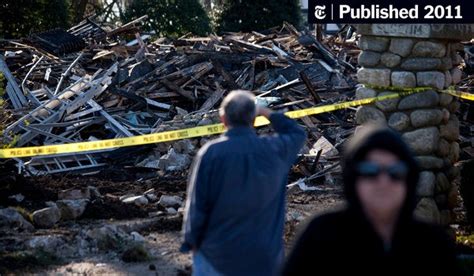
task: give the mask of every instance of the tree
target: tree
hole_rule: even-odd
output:
[[[48,30],[57,27],[65,28],[69,27],[70,12],[69,8],[70,4],[69,0],[39,0],[35,1],[25,0],[2,0],[0,4],[0,37],[7,38],[17,38],[26,36],[33,32],[39,32]]]
[[[217,28],[220,32],[225,31],[241,31],[245,32],[262,30],[281,25],[285,21],[297,26],[299,25],[300,17],[300,13],[299,0],[226,0],[223,5],[220,17],[217,22]]]
[[[147,24],[148,30],[154,30],[158,35],[176,37],[190,32],[196,35],[207,35],[211,30],[209,18],[198,0],[143,0],[141,1],[134,1],[126,11],[123,20],[121,21],[126,22],[146,14],[149,18]]]

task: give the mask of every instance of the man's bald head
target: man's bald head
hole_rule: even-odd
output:
[[[224,99],[220,107],[219,113],[225,120],[227,127],[246,126],[253,126],[254,121],[256,116],[256,112],[255,97],[251,92],[243,90],[234,90],[229,93]]]

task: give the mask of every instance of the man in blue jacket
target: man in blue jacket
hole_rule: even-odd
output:
[[[228,130],[223,136],[204,145],[196,156],[190,178],[183,226],[184,242],[181,248],[182,252],[193,251],[193,275],[275,275],[283,259],[283,234],[285,215],[285,193],[288,172],[302,146],[306,136],[305,131],[293,120],[280,113],[272,112],[269,108],[256,107],[254,95],[247,91],[232,91],[223,101],[220,108],[220,118]],[[253,127],[254,120],[259,114],[269,119],[276,133],[271,136],[258,136]]]

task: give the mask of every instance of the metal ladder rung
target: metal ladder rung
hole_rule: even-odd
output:
[[[58,159],[56,158],[53,159],[56,164],[57,165],[59,169],[64,169],[65,168],[64,164],[60,163]]]

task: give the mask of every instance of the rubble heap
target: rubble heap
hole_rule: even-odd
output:
[[[20,41],[1,41],[0,46],[0,69],[8,80],[7,92],[9,104],[17,120],[6,128],[3,134],[5,143],[19,147],[58,144],[134,136],[209,124],[218,122],[215,110],[222,98],[232,89],[246,89],[254,91],[260,103],[277,109],[294,110],[342,100],[352,96],[354,83],[349,75],[355,72],[353,56],[357,53],[338,55],[311,35],[298,32],[293,26],[285,24],[282,28],[269,30],[265,33],[233,33],[218,37],[185,37],[173,40],[161,37],[151,42],[150,35],[137,33],[137,26],[145,17],[108,32],[90,20],[82,22],[68,31],[54,30],[36,35]],[[188,155],[201,141],[193,141],[193,145],[181,150],[150,146],[104,150],[62,155],[15,159],[20,170],[30,175],[76,172],[87,173],[97,171],[113,163],[121,162],[160,170],[186,169],[190,162]],[[313,131],[323,122],[332,123],[335,114],[311,118],[303,118],[303,123]],[[131,33],[136,39],[127,40]],[[313,139],[319,139],[319,135],[314,134]],[[333,40],[332,47],[339,47]]]

